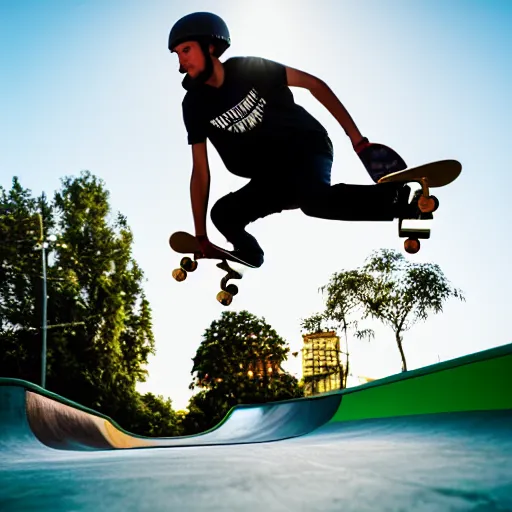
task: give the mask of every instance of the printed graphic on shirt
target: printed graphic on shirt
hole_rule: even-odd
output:
[[[264,107],[266,103],[260,96],[254,87],[241,102],[216,118],[210,121],[213,126],[225,130],[237,133],[242,133],[254,129],[263,119],[263,115]]]

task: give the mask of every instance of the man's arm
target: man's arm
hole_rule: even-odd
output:
[[[363,137],[347,110],[326,83],[314,76],[305,72],[290,67],[286,67],[287,84],[291,86],[308,89],[311,93],[321,104],[325,106],[342,127],[347,135],[351,140],[353,147],[356,147],[361,141]]]
[[[206,218],[209,195],[210,183],[210,172],[207,154],[206,141],[192,145],[193,166],[190,185],[191,200],[196,236],[206,236]]]

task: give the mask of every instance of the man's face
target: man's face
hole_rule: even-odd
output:
[[[192,78],[197,77],[205,68],[205,58],[198,42],[194,41],[190,41],[179,44],[172,50],[177,54],[181,71],[185,72]]]

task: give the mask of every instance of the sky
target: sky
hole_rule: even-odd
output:
[[[37,196],[44,191],[50,197],[64,176],[77,176],[86,169],[105,181],[113,211],[124,213],[134,234],[133,256],[145,272],[144,288],[152,308],[156,350],[148,365],[149,379],[137,389],[171,398],[176,409],[184,408],[193,392],[188,389],[193,359],[205,329],[225,311],[247,310],[267,321],[288,343],[292,352],[302,349],[301,319],[322,310],[324,302],[318,289],[336,272],[357,268],[373,251],[385,248],[401,251],[410,262],[437,263],[453,286],[462,289],[467,301],[448,300],[443,312],[415,325],[404,337],[404,348],[410,370],[512,342],[509,317],[512,310],[509,233],[512,210],[508,192],[512,75],[512,2],[485,0],[414,0],[303,1],[231,0],[174,2],[151,0],[0,0],[0,185],[9,188],[14,175]],[[189,192],[191,153],[182,119],[181,104],[184,95],[176,55],[168,53],[168,33],[176,20],[193,11],[211,11],[223,17],[229,26],[233,43],[222,59],[245,55],[265,57],[310,73],[326,81],[348,110],[362,133],[371,141],[387,144],[399,152],[410,166],[442,159],[458,159],[464,167],[458,181],[435,191],[441,205],[431,225],[432,233],[417,255],[405,254],[396,223],[355,223],[308,218],[301,211],[285,212],[257,221],[248,228],[265,249],[265,265],[246,271],[232,305],[227,309],[215,300],[222,274],[212,261],[201,261],[198,270],[181,284],[170,275],[181,259],[168,248],[168,235],[177,230],[193,231]],[[358,376],[380,378],[400,372],[401,364],[392,329],[372,322],[377,338],[371,342],[350,341],[351,384],[359,384]],[[325,126],[336,149],[331,182],[372,184],[345,134],[332,116],[308,91],[293,89],[295,99]],[[212,177],[210,207],[218,198],[244,185],[247,181],[227,173],[211,144],[209,150]],[[286,361],[283,368],[301,378],[301,356]],[[208,219],[209,239],[222,246],[227,244]]]

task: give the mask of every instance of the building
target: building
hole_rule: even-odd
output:
[[[302,362],[302,372],[304,383],[304,392],[305,396],[309,396],[344,388],[346,384],[345,377],[345,368],[342,363],[340,357],[341,355],[339,338],[334,331],[330,331],[303,335]]]

